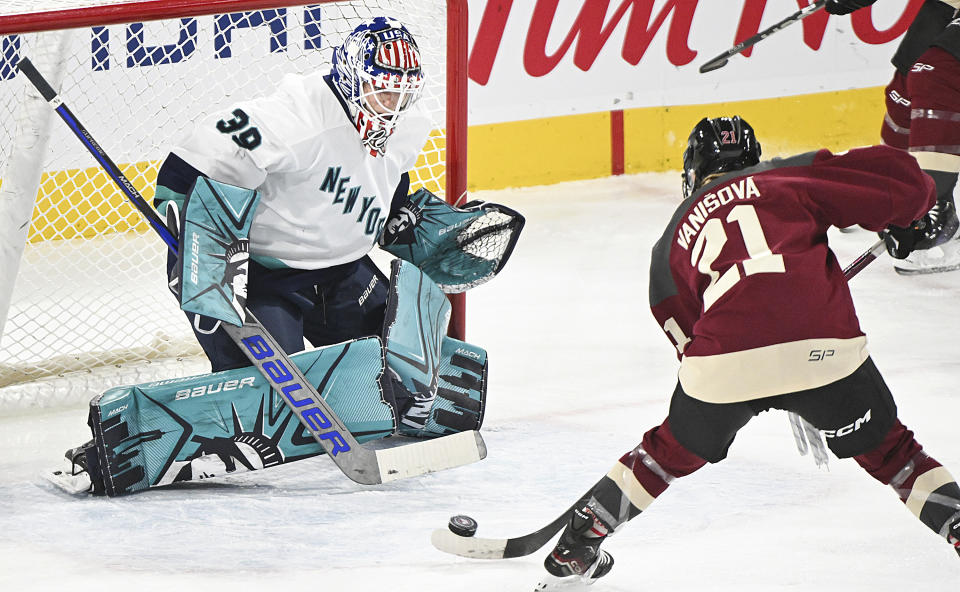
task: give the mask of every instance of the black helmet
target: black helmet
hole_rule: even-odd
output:
[[[688,197],[702,185],[710,175],[738,170],[757,164],[761,154],[761,147],[755,136],[753,129],[749,124],[738,116],[731,117],[704,118],[695,126],[688,139],[687,147],[683,155],[683,188],[684,198]]]

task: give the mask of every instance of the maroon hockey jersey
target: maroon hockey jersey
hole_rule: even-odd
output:
[[[885,146],[873,146],[835,155],[826,150],[766,162],[721,177],[703,187],[679,206],[652,252],[649,291],[652,312],[681,355],[679,378],[686,393],[701,400],[718,403],[748,400],[818,387],[847,376],[867,358],[866,339],[861,330],[842,269],[826,241],[828,227],[858,225],[877,232],[890,224],[904,226],[928,212],[935,200],[934,184],[908,153]]]

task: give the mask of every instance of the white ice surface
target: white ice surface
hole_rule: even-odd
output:
[[[177,591],[298,590],[511,592],[533,590],[546,548],[527,558],[486,562],[448,556],[430,547],[430,532],[458,512],[479,520],[481,537],[521,536],[553,519],[664,418],[678,367],[671,347],[649,314],[646,291],[649,250],[675,207],[679,174],[629,176],[472,196],[508,204],[527,215],[527,228],[502,277],[468,294],[468,340],[488,348],[490,360],[489,400],[484,430],[490,456],[474,465],[377,487],[354,485],[322,457],[256,473],[118,498],[71,498],[43,482],[37,473],[88,437],[83,408],[35,411],[0,418],[0,590],[150,590]],[[740,432],[727,460],[675,482],[650,508],[605,544],[618,563],[593,591],[943,591],[960,589],[960,562],[955,553],[908,512],[890,489],[875,482],[852,461],[833,458],[828,472],[796,452],[785,413],[764,413]],[[876,361],[898,401],[901,416],[930,454],[960,475],[959,272],[911,278],[897,276],[885,255],[852,281],[854,297]],[[874,242],[873,234],[830,234],[841,262],[848,262]]]

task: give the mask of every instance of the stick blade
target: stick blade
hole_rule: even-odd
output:
[[[728,63],[728,58],[716,58],[712,60],[707,62],[700,66],[699,71],[701,74],[713,71],[723,67]]]
[[[465,465],[481,460],[486,457],[487,451],[485,443],[479,432],[474,430],[454,434],[411,444],[376,451],[377,461],[379,466],[380,482],[384,483]]]
[[[503,559],[508,539],[488,539],[476,537],[465,537],[455,534],[448,529],[435,529],[431,536],[431,542],[434,547],[441,551],[458,556],[477,559]]]

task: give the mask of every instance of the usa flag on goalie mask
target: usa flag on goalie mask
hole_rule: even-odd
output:
[[[376,57],[376,62],[379,66],[404,73],[407,73],[412,70],[419,70],[420,64],[419,51],[411,42],[405,39],[397,39],[380,44]]]

